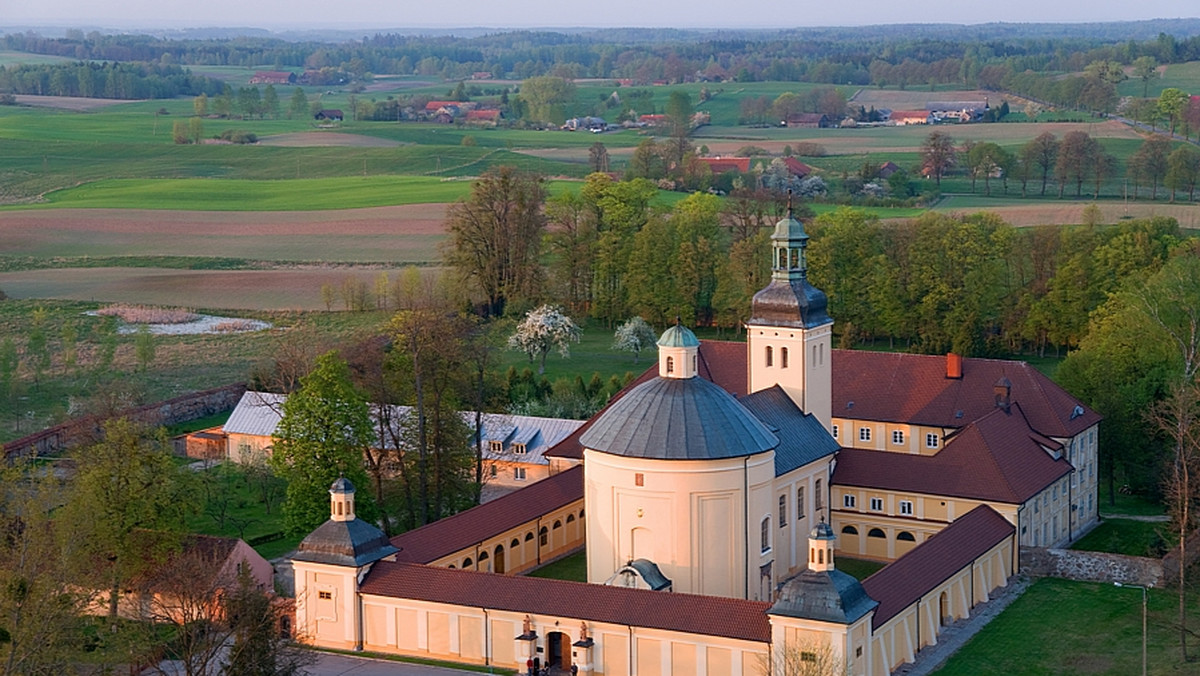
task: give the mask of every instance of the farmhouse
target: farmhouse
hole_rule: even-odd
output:
[[[981,101],[961,101],[931,102],[926,105],[926,110],[934,122],[953,121],[961,123],[979,121],[990,108],[988,100]]]
[[[472,124],[484,126],[496,126],[503,118],[502,112],[497,109],[487,109],[483,110],[467,110],[465,120],[468,124]]]
[[[802,113],[798,114],[789,115],[784,122],[784,126],[804,128],[826,128],[832,126],[832,123],[827,115],[816,113]]]
[[[281,85],[294,84],[297,80],[295,73],[288,71],[258,71],[252,76],[248,82],[250,84],[258,84]]]
[[[897,126],[918,125],[931,124],[934,120],[933,115],[930,111],[893,111],[888,119]]]
[[[813,168],[805,163],[793,157],[785,157],[781,159],[791,175],[797,178],[803,179],[812,174]]]
[[[1019,545],[1064,543],[1095,520],[1095,435],[1099,417],[1025,364],[995,360],[834,350],[826,296],[807,281],[807,233],[789,212],[772,234],[772,281],[753,298],[745,343],[702,341],[678,323],[660,337],[658,363],[547,453],[552,476],[525,489],[390,540],[353,517],[353,489],[336,483],[331,492],[331,523],[353,521],[350,540],[333,551],[314,532],[296,555],[297,627],[317,645],[397,653],[522,669],[528,660],[585,674],[757,674],[788,654],[829,654],[848,675],[885,676],[937,641],[943,625],[968,615],[1017,570]],[[586,550],[587,585],[513,576],[580,549]],[[862,584],[834,568],[834,560],[844,552],[891,563]]]
[[[886,179],[898,171],[903,170],[900,166],[891,161],[887,161],[880,165],[878,173],[880,178]]]
[[[339,109],[323,109],[317,111],[314,115],[314,119],[320,121],[341,121],[345,118],[343,112]]]
[[[699,160],[708,166],[713,175],[717,175],[729,172],[745,173],[749,171],[751,159],[743,157],[700,157]]]

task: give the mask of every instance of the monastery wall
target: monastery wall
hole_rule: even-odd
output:
[[[477,544],[456,551],[429,563],[434,566],[465,569],[508,574],[521,574],[578,551],[584,547],[585,527],[584,501],[580,499],[515,527],[492,535]]]

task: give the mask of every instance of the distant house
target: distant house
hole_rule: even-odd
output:
[[[316,112],[313,119],[320,121],[342,121],[344,117],[343,111],[339,109],[323,109]]]
[[[811,174],[813,170],[811,166],[793,157],[783,157],[783,163],[791,174],[797,178],[805,178]]]
[[[927,103],[926,110],[935,122],[954,121],[961,123],[979,121],[990,108],[988,101],[986,99],[982,101],[948,101]]]
[[[797,114],[789,115],[785,121],[785,125],[789,127],[810,128],[827,128],[832,125],[827,115],[816,113],[801,113]]]
[[[902,168],[891,161],[887,161],[880,166],[878,174],[881,179],[886,179],[898,171],[902,171]]]
[[[897,126],[918,125],[929,124],[934,120],[931,112],[927,111],[893,111],[890,116],[889,120]]]
[[[297,79],[295,73],[288,71],[259,71],[249,80],[249,84],[258,84],[281,85],[294,84]]]
[[[469,124],[474,124],[484,126],[494,126],[500,122],[503,118],[501,110],[496,109],[489,109],[485,110],[470,110],[466,112],[465,120]]]
[[[493,74],[488,71],[476,71],[471,76],[473,80],[489,80],[493,78]]]
[[[703,157],[698,159],[708,165],[711,171],[714,175],[723,174],[729,172],[747,173],[750,168],[751,158],[745,157]]]
[[[667,116],[664,114],[646,114],[638,116],[638,124],[642,126],[660,126],[666,124],[667,120]]]
[[[604,119],[599,117],[586,116],[568,119],[562,126],[561,129],[570,131],[574,131],[584,129],[595,132],[604,131],[608,128],[608,124]]]
[[[478,108],[478,103],[469,101],[434,100],[426,103],[425,110],[428,113],[435,113],[445,109],[453,109],[457,111],[466,111],[473,110]]]

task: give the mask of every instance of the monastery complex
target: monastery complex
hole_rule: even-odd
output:
[[[531,661],[566,671],[613,676],[769,674],[796,660],[830,665],[828,673],[886,676],[937,640],[942,626],[969,614],[1019,570],[1019,546],[1055,546],[1071,541],[1097,521],[1097,415],[1024,362],[832,349],[826,296],[807,281],[806,233],[790,213],[773,231],[772,281],[754,297],[746,343],[700,341],[684,326],[670,327],[659,340],[659,364],[625,389],[600,413],[542,451],[548,477],[460,514],[391,538],[354,516],[354,487],[342,479],[331,488],[331,519],[305,539],[294,557],[297,629],[307,642],[326,647],[410,655],[521,670]],[[585,549],[588,583],[536,579],[521,574]],[[889,562],[861,583],[833,566],[839,555]]]

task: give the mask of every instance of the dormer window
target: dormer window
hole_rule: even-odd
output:
[[[514,443],[511,447],[513,453],[518,455],[526,453],[526,444]]]
[[[494,440],[489,442],[489,451],[493,453],[501,453],[503,450],[503,442]]]

